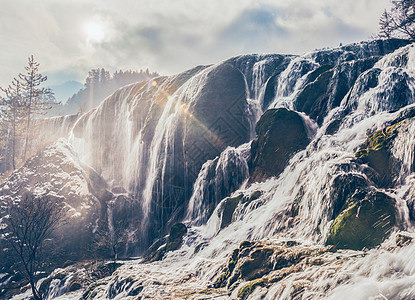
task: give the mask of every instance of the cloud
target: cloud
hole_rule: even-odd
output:
[[[317,48],[333,46],[366,39],[376,31],[379,16],[390,0],[365,0],[355,1],[333,0],[225,0],[177,0],[173,1],[163,0],[148,1],[140,0],[76,0],[66,1],[46,0],[40,1],[16,0],[3,2],[0,14],[0,45],[2,52],[0,59],[0,86],[6,86],[16,74],[23,71],[30,53],[41,63],[41,71],[49,75],[49,84],[58,84],[66,80],[83,80],[91,68],[104,67],[112,71],[122,68],[135,69],[146,68],[166,74],[173,74],[197,65],[214,63],[236,55],[255,52],[300,53]],[[99,23],[105,34],[99,38],[88,37],[86,26],[92,22]]]
[[[241,52],[259,52],[270,47],[270,44],[275,38],[282,39],[286,38],[287,32],[283,27],[277,24],[278,10],[274,7],[268,5],[259,7],[246,9],[230,24],[219,34],[217,43],[220,45],[224,45],[227,49],[232,48],[237,49]]]

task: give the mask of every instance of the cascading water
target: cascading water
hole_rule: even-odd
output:
[[[398,229],[413,232],[414,205],[409,205],[414,195],[414,173],[415,121],[403,121],[393,142],[391,153],[400,166],[399,178],[387,187],[376,183],[371,166],[358,160],[355,154],[371,133],[384,129],[412,109],[415,102],[414,48],[401,41],[376,41],[309,53],[302,56],[256,55],[237,57],[213,66],[196,68],[176,76],[159,78],[152,82],[135,84],[119,90],[96,109],[80,117],[72,131],[70,141],[83,162],[90,166],[106,180],[109,191],[123,190],[141,209],[141,214],[128,228],[148,231],[139,238],[152,240],[163,235],[172,223],[185,220],[189,228],[182,247],[176,251],[167,253],[162,261],[145,264],[129,261],[114,274],[92,287],[94,298],[109,298],[120,299],[134,295],[162,298],[171,297],[198,299],[197,291],[205,289],[217,296],[236,298],[238,291],[246,282],[240,280],[231,289],[209,289],[223,270],[230,253],[245,240],[281,243],[290,242],[294,250],[304,247],[323,247],[330,233],[330,229],[346,200],[336,204],[333,198],[343,177],[370,185],[363,192],[385,195],[394,201],[398,215],[394,232]],[[279,281],[267,281],[266,288],[260,285],[249,295],[253,299],[292,299],[294,290],[299,298],[322,298],[341,299],[354,293],[357,287],[361,293],[353,297],[360,299],[383,297],[395,299],[415,296],[412,282],[415,271],[414,247],[395,248],[394,234],[380,246],[368,251],[343,250],[318,254],[320,261],[290,273]],[[249,163],[254,127],[263,110],[282,106],[300,112],[310,142],[305,149],[293,154],[282,173],[263,182],[250,182]],[[304,100],[304,91],[316,89],[327,97],[314,107]],[[118,204],[113,198],[107,215],[112,220],[115,215],[111,210]]]
[[[244,144],[236,149],[231,147],[226,149],[222,153],[218,158],[209,161],[204,164],[194,185],[194,189],[193,194],[189,202],[186,219],[193,225],[200,225],[206,222],[211,213],[206,206],[215,207],[220,199],[222,199],[229,195],[241,186],[244,181],[248,178],[248,169],[247,158],[249,155],[249,144]]]
[[[323,244],[327,237],[335,205],[331,199],[336,178],[349,174],[368,181],[366,166],[357,163],[354,154],[370,133],[384,128],[414,102],[411,64],[397,67],[381,62],[375,68],[361,74],[339,105],[330,111],[319,128],[306,116],[310,136],[313,140],[307,148],[293,156],[282,174],[263,183],[255,183],[234,192],[233,197],[242,194],[244,200],[260,190],[260,196],[252,202],[240,202],[232,217],[232,222],[225,228],[221,227],[221,220],[226,199],[219,203],[207,222],[203,225],[208,213],[203,207],[208,204],[206,192],[209,188],[214,195],[216,185],[221,184],[214,179],[226,180],[226,167],[235,157],[235,149],[227,149],[219,157],[204,164],[194,185],[194,192],[189,203],[187,218],[192,226],[192,232],[187,235],[185,244],[180,250],[167,255],[163,262],[151,265],[158,275],[168,294],[179,293],[175,286],[167,283],[170,278],[184,278],[185,274],[197,274],[194,280],[186,281],[178,285],[182,289],[197,290],[198,285],[204,286],[215,278],[218,266],[225,261],[225,257],[243,240],[294,239],[305,245]],[[328,297],[332,299],[345,299],[358,288],[357,300],[370,297],[403,298],[414,295],[411,281],[415,268],[415,261],[407,261],[405,257],[414,247],[390,250],[394,235],[379,248],[366,252],[341,251],[321,256],[325,263],[288,276],[281,284],[276,283],[265,289],[258,288],[250,295],[254,299],[291,299],[293,289],[301,283],[305,290],[301,294],[303,298]],[[278,78],[279,83],[272,107],[282,106],[295,107],[296,95],[305,85],[299,81],[306,80],[307,75],[320,65],[308,57],[305,68],[294,62]],[[401,127],[393,146],[393,155],[402,162],[401,183],[413,176],[413,122]],[[406,203],[406,197],[397,186],[394,191],[378,188],[396,199],[401,230],[411,230],[407,208],[401,205]],[[156,287],[137,274],[136,281],[144,284],[144,295],[163,296]],[[367,88],[367,77],[375,71],[377,80],[375,87]],[[333,134],[325,134],[334,120],[341,120]],[[407,96],[404,102],[394,90],[399,87]],[[394,54],[389,54],[381,61],[393,61]],[[139,273],[149,269],[139,265],[135,271]],[[293,206],[297,207],[297,215],[293,217],[291,211]],[[391,279],[399,275],[402,279],[398,282]],[[237,288],[232,291],[231,297],[236,297]],[[412,51],[410,46],[398,51]],[[296,80],[297,84],[290,84],[293,75]],[[395,264],[393,270],[386,266],[391,263]],[[120,291],[120,298],[128,291]],[[256,72],[258,79],[260,72],[260,67]],[[255,96],[262,95],[259,89]],[[266,85],[267,80],[260,79]]]

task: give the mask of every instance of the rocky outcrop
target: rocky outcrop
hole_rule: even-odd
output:
[[[273,176],[278,176],[285,168],[293,154],[305,148],[309,142],[305,125],[302,118],[295,112],[282,108],[266,111],[256,125],[257,138],[254,139],[251,145],[251,157],[249,162],[250,174],[250,182],[259,182]]]
[[[69,259],[76,260],[92,254],[86,251],[93,240],[93,232],[99,219],[107,225],[107,212],[106,208],[107,202],[111,200],[113,195],[108,191],[105,181],[92,169],[88,167],[80,161],[70,144],[64,139],[60,139],[53,145],[44,149],[27,161],[23,166],[12,173],[0,187],[0,203],[9,199],[18,199],[27,191],[38,196],[59,196],[68,210],[67,215],[67,221],[56,233],[56,245],[60,250],[55,251],[56,255],[54,263],[58,265]]]
[[[307,84],[296,97],[295,104],[298,111],[304,112],[313,119],[320,125],[322,124],[324,119],[330,110],[339,106],[342,100],[346,95],[358,77],[367,70],[371,68],[382,57],[373,57],[349,61],[344,62],[335,66],[331,65],[323,65],[308,75],[306,80]],[[372,86],[378,84],[372,82],[367,84]]]
[[[330,232],[327,240],[327,244],[336,246],[338,248],[342,248],[358,250],[365,248],[372,248],[382,243],[390,234],[396,223],[396,216],[395,200],[384,193],[372,189],[367,190],[357,190],[347,201],[346,207],[342,211],[336,218],[330,227]]]
[[[145,262],[152,262],[162,260],[164,256],[167,252],[176,250],[180,248],[183,242],[183,238],[187,232],[187,228],[183,223],[178,223],[173,225],[171,229],[165,245],[155,250],[149,248],[149,253],[144,259]]]
[[[284,243],[275,244],[271,242],[261,241],[255,242],[245,241],[239,245],[241,246],[233,251],[226,266],[213,285],[214,288],[221,288],[226,287],[230,290],[234,289],[240,283],[245,281],[249,282],[239,289],[237,294],[239,298],[246,299],[253,291],[257,286],[268,287],[292,273],[298,272],[308,265],[312,265],[319,262],[317,257],[328,251],[332,251],[332,247],[311,248],[303,246],[294,241],[288,241]]]
[[[393,145],[394,138],[396,137],[399,128],[402,123],[400,122],[393,125],[389,126],[370,135],[355,154],[355,155],[362,163],[366,163],[377,172],[378,176],[372,179],[381,186],[390,187],[394,182],[398,172],[397,165],[398,163],[391,153],[391,148]]]
[[[39,291],[45,299],[51,299],[62,295],[68,293],[79,290],[83,288],[86,288],[94,282],[98,281],[103,278],[110,276],[122,264],[116,263],[105,263],[81,262],[62,269],[57,269],[44,279],[39,286]],[[84,295],[88,295],[88,293],[84,293]]]
[[[228,226],[232,221],[233,213],[234,215],[235,210],[243,197],[243,194],[240,194],[239,196],[227,198],[224,200],[222,205],[221,224],[220,228],[222,229]]]

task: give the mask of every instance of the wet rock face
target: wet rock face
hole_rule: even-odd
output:
[[[396,223],[395,213],[396,215],[395,200],[383,193],[373,190],[368,190],[364,191],[359,191],[355,193],[349,198],[347,207],[339,214],[330,227],[330,234],[327,240],[327,244],[336,246],[338,248],[342,248],[358,250],[365,248],[372,248],[382,243],[390,234]]]
[[[244,77],[240,71],[229,64],[223,64],[214,68],[206,74],[206,79],[196,95],[192,98],[186,98],[189,108],[188,112],[184,116],[185,120],[184,129],[184,139],[182,139],[183,148],[188,164],[192,166],[189,180],[194,181],[202,165],[206,160],[213,159],[223,151],[228,146],[238,146],[243,143],[249,141],[249,136],[250,126],[248,118],[245,113],[247,106]]]
[[[220,156],[205,163],[200,170],[198,178],[194,186],[192,204],[193,209],[191,213],[192,220],[197,224],[202,224],[207,221],[220,201],[231,194],[239,188],[244,181],[248,178],[249,174],[246,158],[249,148],[242,153],[233,148],[227,148]],[[199,200],[202,199],[200,207],[194,205],[195,201]]]
[[[399,163],[393,156],[391,152],[394,140],[402,123],[406,121],[406,120],[400,122],[387,127],[381,130],[377,131],[370,135],[355,154],[359,161],[367,164],[377,172],[377,176],[372,178],[379,186],[388,187],[393,185],[399,172]]]
[[[187,95],[181,100],[187,104],[187,109],[178,121],[173,140],[163,142],[162,151],[167,151],[159,156],[165,162],[165,168],[160,168],[153,191],[150,216],[152,229],[149,237],[150,241],[158,237],[151,233],[164,234],[167,228],[176,222],[180,221],[184,214],[193,189],[193,185],[203,164],[208,160],[214,159],[228,146],[237,146],[249,141],[250,131],[250,125],[247,113],[247,98],[244,78],[241,72],[230,64],[222,64],[206,71],[205,79],[195,95]]]
[[[226,199],[223,205],[222,215],[221,222],[221,226],[220,228],[222,229],[226,227],[232,222],[232,218],[236,208],[240,202],[243,196],[242,194],[240,195],[235,197],[229,198]]]
[[[302,119],[297,113],[282,108],[280,109],[274,109],[266,111],[256,125],[257,138],[251,143],[251,156],[249,164],[250,170],[250,182],[259,182],[273,176],[277,176],[283,171],[292,155],[300,150],[304,149],[309,142],[307,135],[305,126]]]
[[[335,66],[327,64],[323,65],[312,72],[308,75],[305,86],[295,99],[296,110],[304,112],[321,125],[328,112],[332,109],[339,106],[342,100],[346,95],[357,79],[362,73],[371,68],[381,57],[369,57],[371,58],[360,59],[351,61],[347,61]],[[378,84],[372,80],[367,86]]]
[[[330,198],[333,202],[333,214],[332,218],[335,219],[347,206],[351,196],[357,191],[366,189],[369,185],[369,183],[363,176],[351,173],[344,173],[346,174],[341,174],[334,178],[331,187],[331,191]]]
[[[145,262],[152,262],[162,260],[164,256],[167,252],[176,250],[180,248],[183,242],[183,238],[187,232],[187,228],[183,223],[178,223],[173,225],[171,229],[165,245],[155,250],[149,249],[150,250],[148,254],[144,259]]]
[[[252,55],[245,55],[229,59],[226,62],[237,68],[244,76],[246,80],[249,98],[254,99],[259,97],[258,92],[258,82],[266,83],[266,88],[262,104],[262,109],[266,110],[273,100],[278,90],[278,83],[279,75],[286,69],[288,65],[295,56],[291,55],[268,54],[258,55],[254,54]]]

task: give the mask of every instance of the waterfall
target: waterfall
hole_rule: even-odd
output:
[[[162,298],[169,294],[180,293],[182,289],[197,291],[208,288],[225,266],[231,252],[245,240],[280,242],[292,241],[306,247],[324,247],[332,226],[351,195],[336,196],[342,178],[351,178],[365,183],[364,190],[385,195],[395,203],[397,220],[391,236],[377,248],[365,251],[343,250],[321,254],[322,264],[299,270],[265,288],[257,288],[250,298],[277,299],[291,299],[293,290],[303,283],[302,298],[319,298],[341,299],[352,295],[359,299],[413,297],[414,247],[396,248],[396,231],[401,230],[413,237],[414,201],[414,182],[415,122],[411,119],[398,123],[404,114],[410,115],[415,102],[415,49],[408,42],[391,40],[360,43],[323,51],[315,51],[299,56],[277,55],[249,55],[233,58],[212,66],[196,68],[174,76],[157,78],[153,81],[133,84],[119,90],[95,109],[79,117],[71,132],[70,141],[82,162],[104,178],[113,194],[120,188],[139,209],[127,227],[141,235],[135,240],[130,240],[129,245],[141,243],[144,249],[155,239],[165,235],[174,222],[185,222],[189,228],[181,249],[166,254],[163,261],[146,264],[132,263],[120,268],[116,275],[100,282],[106,287],[96,287],[96,297],[107,298],[109,287],[117,288],[117,298],[127,297],[138,285],[144,294]],[[252,140],[256,137],[255,125],[265,110],[280,107],[295,110],[302,118],[310,141],[305,149],[292,153],[284,170],[263,182],[250,182],[249,165]],[[375,182],[375,167],[358,159],[355,154],[372,133],[382,130],[393,123],[399,126],[390,151],[399,168],[399,178],[388,186]],[[108,205],[108,224],[111,230],[114,205]],[[231,200],[233,205],[224,225],[224,216]],[[236,286],[229,295],[235,298],[238,290]],[[134,283],[130,285],[118,284],[127,279]],[[352,195],[359,189],[352,186]]]
[[[249,144],[244,144],[236,149],[232,147],[226,148],[219,157],[212,160],[207,161],[203,166],[194,185],[193,192],[187,211],[187,221],[194,225],[200,225],[206,222],[210,215],[208,206],[214,207],[218,204],[219,200],[224,198],[239,188],[248,176],[248,171],[247,158],[249,155]]]

